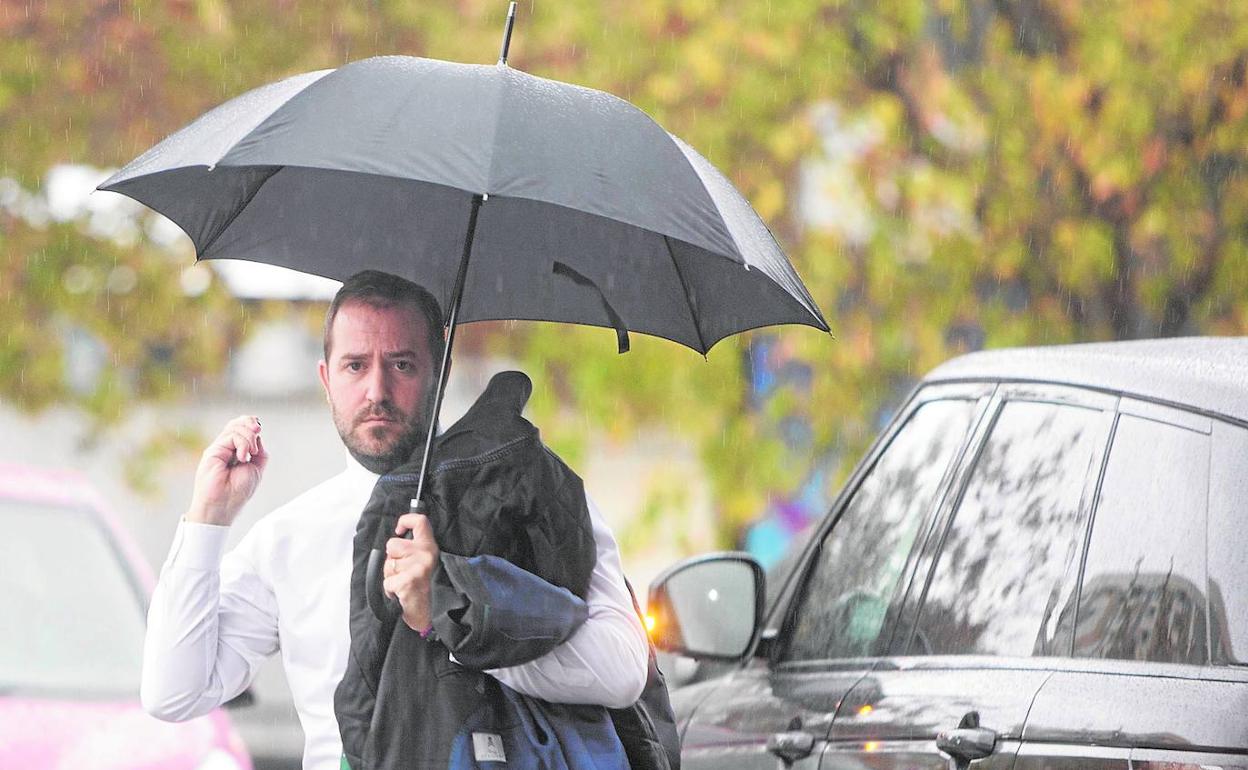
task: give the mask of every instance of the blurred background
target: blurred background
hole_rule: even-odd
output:
[[[921,373],[957,353],[986,347],[1201,334],[1243,334],[1248,316],[1248,4],[1215,0],[720,0],[641,0],[568,3],[522,1],[508,63],[530,73],[610,91],[635,103],[722,168],[766,220],[832,324],[833,338],[803,327],[760,331],[723,341],[705,359],[666,341],[634,337],[632,352],[617,356],[612,332],[532,323],[475,324],[463,330],[445,419],[466,407],[493,371],[519,366],[536,381],[530,413],[546,438],[580,473],[614,526],[636,586],[680,556],[715,548],[743,548],[772,567],[828,505],[845,473]],[[391,52],[489,64],[497,57],[505,0],[327,2],[194,0],[3,0],[0,4],[0,436],[0,461],[79,470],[103,493],[152,566],[162,562],[201,448],[232,415],[259,414],[273,458],[264,483],[236,530],[340,468],[344,459],[315,377],[323,313],[334,283],[246,263],[196,264],[189,242],[174,225],[125,198],[90,191],[115,168],[227,97],[285,76]],[[235,716],[256,756],[282,767],[302,744],[277,665],[256,684],[257,703]]]

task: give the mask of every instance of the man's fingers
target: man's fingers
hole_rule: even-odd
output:
[[[417,579],[410,575],[402,571],[383,579],[383,589],[388,596],[399,598],[401,602],[409,597],[415,590],[415,586]]]
[[[415,544],[410,541],[400,538],[389,538],[386,543],[385,551],[388,559],[397,559],[407,555],[415,548]]]
[[[410,530],[413,534],[413,539],[432,539],[432,532],[428,519],[424,514],[414,513],[403,514],[398,520],[396,527],[396,534],[401,536]]]
[[[408,581],[417,582],[426,581],[433,571],[438,558],[437,554],[429,550],[414,545],[409,541],[401,539],[391,539],[387,544],[387,557],[383,567],[383,577],[405,577]]]
[[[206,448],[203,454],[205,458],[212,458],[226,465],[229,465],[234,452],[234,447],[231,441],[228,445],[219,438]]]
[[[228,440],[232,444],[234,459],[239,463],[243,463],[250,462],[253,453],[258,453],[255,435],[246,429],[236,428],[232,433]]]
[[[204,450],[197,471],[191,508],[187,515],[189,520],[228,525],[254,491],[267,458],[260,439],[260,420],[254,416],[244,415],[227,422],[220,432]],[[236,471],[237,466],[251,463],[253,468]]]
[[[223,431],[209,448],[210,452],[228,464],[232,456],[233,462],[242,463],[250,462],[253,455],[260,455],[262,451],[258,424],[252,424],[240,422],[243,418],[238,418],[227,425]]]
[[[251,462],[257,465],[262,471],[266,464],[268,459],[268,454],[258,433],[255,440],[255,445],[256,449],[253,453]]]
[[[260,424],[258,419],[252,416],[242,416],[228,422],[222,431],[204,452],[205,457],[211,457],[229,467],[239,464],[255,462],[262,469],[267,457],[260,435]]]
[[[237,431],[242,431],[249,435],[256,435],[260,433],[261,427],[258,417],[245,415],[233,419],[226,424],[223,429],[222,434]]]
[[[430,561],[439,553],[436,545],[431,538],[427,540],[406,539],[401,537],[394,537],[387,540],[385,549],[387,557],[391,559],[405,559],[420,554],[427,554]]]
[[[235,429],[228,439],[233,447],[234,460],[239,463],[246,462],[250,454],[250,442],[248,438],[242,434],[240,430]]]

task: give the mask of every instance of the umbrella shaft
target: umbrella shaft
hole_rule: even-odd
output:
[[[514,26],[516,10],[516,2],[509,3],[509,7],[502,44],[500,52],[499,63],[505,65],[507,61],[512,33]]]
[[[419,476],[416,499],[423,501],[423,491],[427,477],[436,430],[438,416],[440,412],[447,383],[454,339],[475,232],[480,207],[483,201],[483,195],[473,195],[472,203],[462,256],[453,290],[450,308],[447,318],[447,332],[429,423]]]

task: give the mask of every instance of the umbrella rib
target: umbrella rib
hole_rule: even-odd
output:
[[[691,320],[698,338],[699,346],[699,352],[705,356],[708,351],[698,320],[696,308],[685,277],[682,272],[676,259],[668,235],[662,235],[663,240],[668,254],[682,287],[690,313]]]
[[[249,193],[240,206],[229,216],[225,218],[221,226],[207,241],[197,256],[197,260],[202,259],[219,238],[248,207],[265,184],[285,166],[274,166]]]

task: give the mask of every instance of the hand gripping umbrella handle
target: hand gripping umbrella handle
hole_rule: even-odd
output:
[[[394,624],[402,614],[402,606],[396,597],[386,595],[384,587],[384,563],[386,558],[385,545],[398,522],[386,516],[379,529],[374,545],[370,552],[366,570],[364,589],[369,609],[378,620],[385,624]],[[413,499],[409,507],[409,513],[423,513],[417,500]],[[408,539],[413,538],[410,530],[402,536]]]

